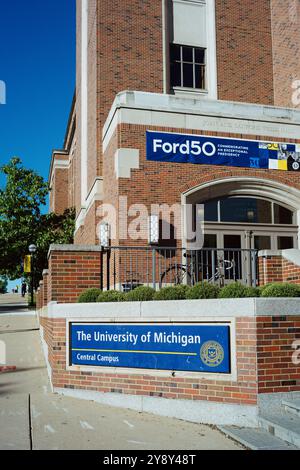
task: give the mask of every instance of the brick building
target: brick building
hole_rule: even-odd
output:
[[[154,204],[204,205],[205,230],[204,247],[226,249],[282,250],[299,248],[300,186],[300,116],[298,94],[300,72],[299,53],[299,24],[300,2],[296,0],[140,0],[115,1],[77,0],[77,84],[63,149],[53,152],[50,173],[50,206],[53,211],[62,212],[66,207],[76,206],[75,243],[79,245],[99,245],[100,204],[111,204],[120,213],[120,201],[125,197],[129,208],[132,204],[145,204],[151,217]],[[134,245],[149,246],[148,233],[149,217],[144,219],[144,230],[138,241],[121,235],[120,220],[110,242],[113,246]],[[185,147],[181,143],[194,147],[195,153]],[[127,223],[135,218],[129,213]]]
[[[254,285],[278,281],[300,283],[299,225],[300,221],[300,101],[299,24],[300,0],[109,0],[77,0],[77,83],[63,148],[53,152],[50,170],[50,208],[59,214],[69,207],[76,207],[75,244],[50,246],[48,269],[44,271],[37,297],[42,339],[52,387],[55,392],[97,401],[107,404],[204,423],[255,427],[260,425],[299,447],[299,432],[285,434],[270,413],[300,396],[299,365],[299,299],[223,299],[77,304],[79,294],[89,288],[114,288],[128,290],[139,284],[151,284],[155,288],[178,281],[178,275],[215,281],[217,270],[231,265],[221,280],[238,280]],[[210,337],[207,356],[211,369],[196,368],[190,372],[178,365],[175,351],[155,349],[152,342],[145,346],[104,342],[77,344],[76,328],[95,328],[102,332],[123,328],[134,331],[146,326],[150,329],[191,326],[198,333],[207,327],[226,329],[228,342],[220,356],[219,337]],[[150,364],[147,358],[167,354],[173,355],[170,367]],[[228,371],[219,372],[214,366],[228,354]],[[113,359],[123,360],[130,352],[137,362],[116,365]],[[81,358],[81,354],[97,352],[99,356]],[[203,360],[199,347],[192,356]],[[191,355],[184,350],[183,355],[189,365]],[[147,359],[138,359],[144,347]],[[108,208],[112,209],[113,219],[107,219]],[[189,229],[196,235],[196,250]]]

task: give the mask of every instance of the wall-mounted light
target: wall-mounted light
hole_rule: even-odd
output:
[[[248,221],[252,222],[253,221],[255,217],[255,213],[253,209],[250,209],[247,211],[247,215]]]
[[[100,225],[100,243],[101,247],[106,248],[108,248],[110,244],[110,227],[108,223],[103,223],[101,224]]]
[[[148,219],[148,236],[149,244],[158,244],[159,242],[159,217],[156,215],[150,215]]]

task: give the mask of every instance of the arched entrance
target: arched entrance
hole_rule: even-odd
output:
[[[239,279],[245,279],[245,272],[249,270],[249,258],[243,250],[277,250],[299,248],[300,190],[266,179],[233,177],[207,183],[193,188],[183,194],[182,200],[183,204],[204,204],[204,249],[210,249],[223,250],[224,256],[234,257],[239,269],[233,274]],[[240,250],[240,254],[236,254],[231,250]]]

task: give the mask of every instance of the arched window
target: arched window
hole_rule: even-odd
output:
[[[292,225],[296,224],[295,213],[282,205],[263,199],[244,197],[224,197],[217,199],[213,199],[203,203],[204,205],[204,218],[206,222],[222,223],[245,224],[284,225]]]

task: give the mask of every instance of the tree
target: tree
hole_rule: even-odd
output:
[[[0,294],[4,294],[7,293],[7,289],[8,283],[7,279],[5,277],[1,277],[0,280]]]
[[[2,166],[0,170],[6,177],[6,187],[0,190],[0,275],[4,275],[12,279],[20,278],[23,274],[22,260],[28,252],[28,246],[33,242],[38,248],[35,257],[36,279],[41,278],[42,270],[46,268],[48,251],[50,243],[72,243],[73,239],[75,214],[73,209],[67,210],[62,216],[52,213],[43,215],[42,210],[45,206],[49,188],[48,183],[33,170],[24,168],[19,158],[14,158],[6,165]]]

